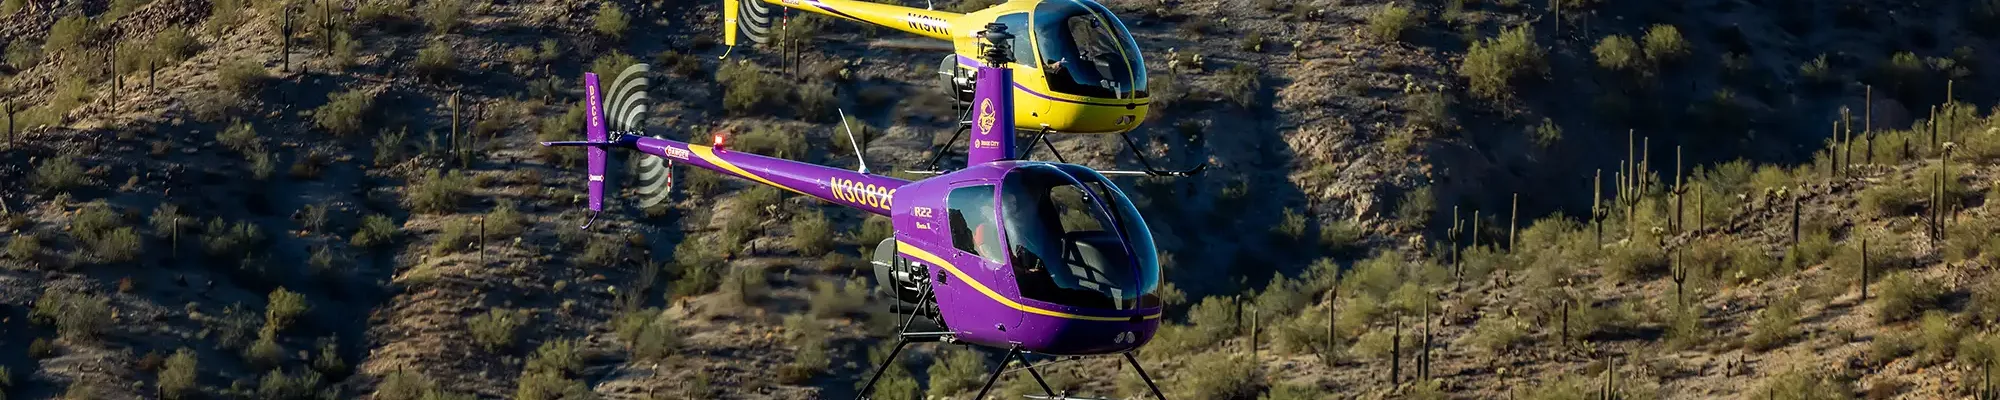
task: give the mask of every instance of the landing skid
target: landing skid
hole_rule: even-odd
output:
[[[897,364],[896,358],[904,348],[913,343],[936,342],[955,342],[955,336],[948,328],[938,327],[937,331],[912,331],[917,326],[918,318],[927,308],[936,305],[929,286],[925,285],[919,303],[899,328],[896,344],[882,365],[878,366],[867,382],[860,390],[857,400],[869,400],[874,387],[887,369]],[[1023,367],[1044,391],[1046,396],[1027,396],[1033,399],[1056,400],[1103,400],[1074,397],[1069,397],[1066,393],[1058,394],[1049,386],[1027,357],[1027,353],[1018,347],[1012,347],[1002,360],[1002,364],[993,370],[973,400],[981,400],[989,392],[1002,374],[1013,371],[1007,367],[1018,358]],[[1122,354],[1156,398],[1162,400],[1167,399],[1129,351]]]
[[[1206,169],[1208,163],[1200,163],[1190,168],[1182,170],[1165,170],[1154,167],[1150,160],[1139,150],[1138,142],[1127,132],[1120,134],[1128,150],[1141,164],[1144,169],[1139,171],[1121,170],[1099,170],[1102,175],[1128,176],[1186,177],[1198,174]],[[951,151],[952,145],[970,129],[970,124],[962,121],[960,126],[949,140],[933,148],[933,154],[925,164],[927,170],[910,170],[905,172],[917,174],[936,175],[949,172],[938,167],[943,156]],[[1058,162],[1068,163],[1047,137],[1051,133],[1059,133],[1046,128],[1036,132],[1018,159],[1031,159],[1037,144],[1048,149]]]

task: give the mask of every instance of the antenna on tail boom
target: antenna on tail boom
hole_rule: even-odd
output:
[[[865,158],[864,154],[858,144],[858,139],[855,135],[844,114],[844,109],[837,109],[841,119],[843,128],[846,130],[848,139],[856,155],[859,166],[857,172],[865,174],[870,173]]]

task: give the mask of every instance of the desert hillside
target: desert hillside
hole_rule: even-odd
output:
[[[845,111],[874,171],[919,170],[956,123],[935,69],[942,54],[893,31],[796,14],[778,37],[802,50],[790,58],[777,46],[743,46],[720,59],[718,2],[442,0],[0,0],[0,304],[0,398],[643,398],[846,399],[876,364],[895,362],[876,399],[969,398],[1000,354],[927,344],[886,361],[890,313],[872,298],[872,245],[889,235],[888,220],[702,171],[684,170],[668,203],[642,209],[629,189],[587,230],[580,151],[533,145],[582,136],[581,75],[651,64],[649,135],[688,140],[725,132],[740,150],[843,167],[857,165],[836,111]],[[1148,58],[1154,113],[1134,135],[1149,158],[1177,166],[1211,164],[1192,178],[1120,178],[1159,238],[1171,321],[1139,357],[1172,399],[1469,398],[1994,398],[1987,372],[2000,351],[2000,119],[1994,119],[1998,7],[1987,2],[1474,0],[1110,0]],[[1076,395],[1144,399],[1143,387],[1114,358],[1048,364],[1049,383]],[[1052,136],[1065,160],[1106,169],[1140,167],[1118,137]],[[1005,399],[1040,391],[1018,372],[999,383]],[[935,6],[970,11],[993,3],[965,0]]]

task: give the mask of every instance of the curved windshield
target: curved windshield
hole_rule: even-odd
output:
[[[1146,79],[1143,59],[1129,32],[1120,21],[1101,5],[1094,2],[1071,0],[1044,0],[1037,5],[1033,17],[1034,31],[1043,72],[1047,74],[1051,90],[1074,95],[1110,98],[1130,98],[1146,90]]]
[[[1149,230],[1127,198],[1100,175],[1081,167],[1042,164],[1017,167],[1006,175],[1001,186],[1001,206],[1009,247],[1008,256],[1024,298],[1080,307],[1122,309],[1159,306],[1155,292],[1160,282],[1157,254]]]

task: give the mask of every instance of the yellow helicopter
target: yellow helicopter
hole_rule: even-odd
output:
[[[953,53],[940,62],[940,74],[962,106],[973,98],[973,72],[981,61],[979,32],[988,24],[1004,24],[1010,32],[1021,32],[1012,41],[1016,129],[1020,132],[1086,134],[1125,134],[1145,121],[1150,104],[1145,63],[1134,39],[1122,22],[1108,9],[1094,0],[1012,0],[967,14],[854,0],[724,0],[724,43],[733,48],[741,37],[756,43],[766,43],[779,19],[778,7],[796,9],[898,30],[930,38],[950,41]],[[1183,171],[1158,171],[1134,148],[1148,175],[1187,175],[1200,171],[1205,164]],[[1037,135],[1028,146],[1045,139]],[[1128,145],[1137,145],[1127,136]]]

